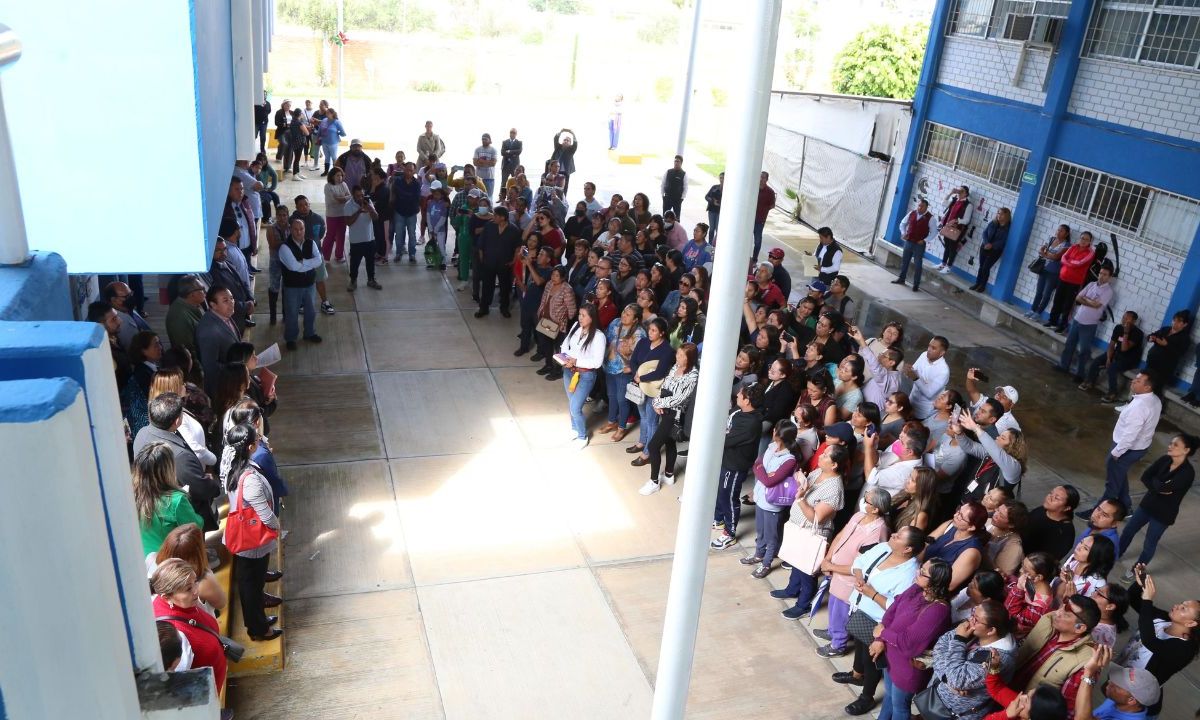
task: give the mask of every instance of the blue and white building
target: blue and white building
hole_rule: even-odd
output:
[[[1146,331],[1168,324],[1173,313],[1183,308],[1196,312],[1200,298],[1200,3],[1190,0],[939,0],[933,15],[924,66],[914,102],[913,119],[885,238],[900,245],[898,224],[920,197],[927,197],[935,214],[942,212],[952,186],[970,186],[975,208],[970,241],[959,255],[955,272],[974,279],[981,231],[1001,206],[1013,209],[1013,223],[1003,259],[994,272],[988,292],[995,299],[1025,310],[1033,298],[1037,277],[1026,269],[1041,246],[1062,222],[1071,226],[1074,235],[1085,229],[1110,246],[1109,256],[1119,264],[1114,311],[1136,310]],[[932,237],[926,249],[930,260],[940,262],[941,242]],[[1193,369],[1189,352],[1178,380],[1189,380]],[[1107,322],[1096,337],[1108,338]]]

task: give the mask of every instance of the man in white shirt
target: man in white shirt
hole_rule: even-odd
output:
[[[491,140],[490,134],[484,133],[481,138],[481,145],[475,149],[473,163],[475,167],[477,177],[484,182],[488,198],[494,197],[495,188],[495,168],[499,155]]]
[[[1131,399],[1121,412],[1112,434],[1113,445],[1106,461],[1106,481],[1102,498],[1113,498],[1121,501],[1126,509],[1132,507],[1128,481],[1128,471],[1148,452],[1162,409],[1157,382],[1149,372],[1142,371],[1130,382]],[[1078,517],[1089,518],[1093,508],[1075,513]]]
[[[283,303],[286,345],[288,350],[295,350],[297,336],[299,332],[298,322],[300,313],[304,314],[304,339],[317,344],[322,340],[315,330],[316,303],[315,278],[317,268],[323,265],[323,257],[317,249],[314,240],[305,238],[305,223],[298,218],[291,221],[291,235],[279,249],[279,259],[283,267]]]
[[[867,493],[874,487],[880,487],[893,496],[903,489],[913,469],[921,464],[929,439],[929,430],[920,423],[913,421],[905,424],[899,436],[898,442],[900,450],[898,454],[889,449],[877,455],[878,432],[863,436],[864,460],[864,473],[866,480],[861,497],[865,498]]]
[[[596,188],[595,184],[589,181],[584,184],[584,195],[583,200],[586,204],[587,208],[587,216],[589,217],[598,212],[603,212],[605,208],[599,202],[595,197]]]
[[[944,337],[939,335],[932,338],[925,353],[918,357],[916,361],[904,369],[904,374],[914,382],[909,394],[915,418],[923,420],[934,413],[934,400],[947,386],[950,374],[949,368],[944,357],[949,348],[949,341]]]

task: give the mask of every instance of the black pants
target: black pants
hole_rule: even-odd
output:
[[[244,624],[250,636],[263,636],[269,631],[263,601],[266,574],[270,560],[269,556],[255,559],[234,555],[234,571],[238,596],[241,605]]]
[[[367,275],[369,281],[375,281],[375,271],[374,254],[375,248],[373,243],[353,243],[349,245],[350,252],[349,269],[350,279],[352,283],[357,283],[358,271],[360,261],[365,259]]]
[[[673,197],[663,196],[663,211],[664,215],[668,210],[674,211],[677,222],[681,220],[681,211],[682,197]]]
[[[492,304],[497,283],[499,287],[500,310],[508,312],[511,301],[512,280],[511,265],[507,264],[498,268],[479,265],[476,274],[480,283],[479,296],[480,300],[479,307],[481,311],[488,312]]]
[[[294,175],[299,173],[302,156],[304,152],[303,142],[298,142],[294,143],[289,143],[287,147],[283,163],[283,170],[285,173],[290,165]]]
[[[499,187],[498,198],[502,200],[506,197],[506,191],[507,181],[512,174],[511,170],[502,166],[502,175]]]
[[[650,462],[651,480],[660,481],[660,462],[665,451],[666,463],[664,469],[667,474],[673,474],[675,469],[677,446],[675,441],[671,436],[671,430],[675,423],[678,411],[671,409],[665,409],[659,417],[659,423],[653,435],[646,446],[646,452]]]
[[[739,497],[743,481],[746,477],[746,472],[723,467],[720,472],[714,517],[714,521],[723,525],[728,534],[736,538],[736,532],[741,512],[741,505]]]
[[[962,245],[958,240],[951,240],[943,236],[942,239],[944,246],[943,259],[942,264],[948,267],[952,266]]]
[[[276,136],[277,146],[275,159],[277,163],[282,161],[287,152],[287,143],[286,136],[282,135],[277,132]]]
[[[535,330],[534,335],[538,352],[544,356],[544,366],[552,371],[551,374],[557,375],[561,374],[562,368],[553,360],[552,356],[557,350],[566,334],[560,332],[555,338],[551,338],[542,333]]]
[[[1058,328],[1064,328],[1069,323],[1072,308],[1076,297],[1083,286],[1064,282],[1060,282],[1055,294],[1048,322]]]
[[[527,351],[534,347],[540,348],[540,345],[535,345],[534,336],[536,334],[534,329],[537,322],[537,316],[538,304],[533,303],[528,301],[528,298],[522,298],[520,302],[520,320],[519,349]]]
[[[859,697],[869,698],[873,701],[876,689],[882,674],[869,654],[869,645],[860,641],[855,644],[853,664],[853,671],[862,674],[864,682]]]
[[[991,268],[1000,260],[1002,253],[982,252],[980,258],[979,270],[975,285],[981,289],[985,289],[990,279]]]
[[[260,149],[260,153],[265,154],[267,138],[268,123],[264,121],[260,123],[256,123],[255,132],[256,137],[259,141]]]

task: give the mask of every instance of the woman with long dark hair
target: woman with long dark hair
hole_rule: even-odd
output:
[[[639,491],[641,495],[649,495],[658,491],[663,484],[674,485],[674,469],[676,458],[676,435],[683,426],[683,414],[695,389],[698,376],[697,360],[698,352],[695,344],[688,342],[681,345],[675,353],[675,364],[661,385],[658,397],[653,400],[653,411],[659,415],[659,423],[646,448],[650,467],[650,478]],[[666,455],[666,464],[660,475],[660,460],[663,449]]]
[[[669,336],[672,347],[677,349],[684,343],[699,344],[703,342],[704,326],[699,317],[699,307],[697,302],[689,297],[683,297],[680,302],[675,314],[671,319],[671,328],[669,332]]]
[[[633,371],[630,365],[630,359],[636,345],[646,335],[641,325],[641,308],[634,304],[628,304],[619,318],[615,318],[607,327],[604,369],[607,393],[608,422],[599,429],[601,433],[613,432],[612,440],[616,442],[622,440],[628,432],[628,421],[631,411],[626,393]]]
[[[577,311],[574,293],[567,281],[567,269],[562,266],[554,266],[550,274],[550,281],[544,289],[538,310],[539,327],[535,337],[539,352],[530,359],[543,359],[544,365],[536,372],[550,381],[560,380],[563,376],[563,368],[554,362],[553,355],[564,339],[566,331]],[[597,318],[593,313],[592,320]],[[556,333],[552,337],[551,330]]]
[[[269,483],[251,457],[258,447],[259,433],[251,424],[240,424],[232,426],[225,435],[227,447],[231,449],[231,462],[221,478],[223,486],[230,497],[230,513],[235,512],[246,506],[252,507],[263,525],[278,532],[280,525],[274,510],[274,498]],[[270,640],[280,636],[283,630],[273,627],[279,616],[266,616],[263,596],[271,554],[277,545],[277,539],[273,536],[259,547],[242,549],[234,554],[234,573],[244,623],[250,638],[256,641]]]
[[[561,354],[556,359],[562,361],[562,369],[559,374],[563,381],[568,401],[573,430],[575,434],[574,442],[579,449],[586,447],[589,442],[583,410],[584,404],[597,380],[597,374],[603,370],[606,342],[605,330],[598,324],[598,314],[594,305],[586,304],[579,309],[577,321],[565,335],[561,345]]]
[[[143,331],[135,334],[131,340],[128,350],[129,361],[132,371],[121,391],[121,400],[130,428],[131,435],[135,438],[140,430],[149,424],[148,405],[148,397],[152,381],[163,353],[163,347],[156,333]]]
[[[776,505],[768,500],[767,491],[790,478],[798,463],[799,452],[796,446],[797,426],[788,419],[775,424],[771,443],[756,461],[752,469],[755,477],[754,494],[756,534],[755,551],[753,555],[739,560],[744,565],[756,565],[752,576],[759,579],[765,578],[770,572],[781,543],[783,528],[790,515],[790,505],[784,506]]]
[[[657,429],[659,416],[654,410],[652,402],[659,394],[662,382],[670,372],[675,356],[667,339],[667,323],[661,318],[654,318],[646,328],[646,336],[636,344],[630,359],[630,366],[633,371],[632,383],[637,383],[643,397],[638,406],[640,419],[638,442],[626,449],[627,454],[640,453],[630,464],[637,466],[648,464],[649,458],[646,448]]]
[[[850,459],[848,447],[839,445],[829,445],[818,459],[818,468],[811,472],[799,483],[796,499],[791,507],[790,521],[784,524],[784,533],[796,532],[808,527],[828,541],[833,539],[835,514],[842,509],[844,502],[843,478]],[[818,586],[818,573],[811,575],[793,567],[786,588],[770,592],[773,598],[796,598],[795,605],[781,612],[782,616],[791,620],[797,620],[808,614],[813,598]]]
[[[135,455],[131,469],[134,503],[138,518],[144,554],[157,552],[166,536],[175,528],[190,523],[203,529],[204,521],[192,506],[186,493],[177,484],[173,451],[165,443],[153,442],[144,447]]]
[[[254,352],[254,346],[249,343],[236,343],[227,350],[226,357],[228,363],[241,363],[245,365],[250,377],[250,381],[244,396],[254,400],[261,410],[264,419],[263,432],[269,434],[270,428],[268,418],[277,410],[277,402],[274,385],[268,394],[264,389],[260,379],[255,373],[257,366],[257,356]]]

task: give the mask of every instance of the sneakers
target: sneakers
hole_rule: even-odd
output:
[[[587,447],[589,443],[589,437],[575,437],[572,442],[572,446],[576,449],[581,450]]]
[[[736,539],[728,534],[723,532],[719,536],[710,542],[710,548],[716,550],[720,550],[728,548],[736,544]]]
[[[941,274],[948,274],[951,272],[951,268],[948,266],[943,266],[937,271]]]
[[[1115,394],[1106,393],[1101,397],[1100,402],[1104,404],[1112,404],[1116,402],[1117,398]]]
[[[1092,389],[1093,385],[1089,382],[1084,381],[1077,386],[1079,390],[1084,391],[1088,391]]]
[[[1115,412],[1120,413],[1124,411],[1128,406],[1128,404],[1120,404],[1122,405],[1117,405],[1113,408]]]
[[[785,619],[794,620],[792,621],[799,620],[808,614],[808,609],[796,606],[784,610],[780,613]]]
[[[815,650],[819,656],[827,658],[834,658],[846,656],[850,651],[850,646],[848,645],[842,648],[834,648],[830,642]]]
[[[656,493],[661,489],[659,484],[653,480],[649,480],[637,491],[644,496],[648,496]]]
[[[751,574],[754,578],[758,579],[762,579],[766,577],[771,571],[771,567],[760,564]]]
[[[323,313],[328,315],[332,315],[336,312],[332,304],[327,300],[322,302],[320,308]]]
[[[1130,568],[1125,571],[1121,577],[1122,582],[1128,583],[1133,581],[1135,576],[1134,573],[1134,566],[1130,566]]]
[[[675,482],[675,477],[673,473],[664,473],[660,479],[662,483],[668,486],[672,486]]]
[[[941,272],[945,270],[946,270],[947,266],[944,264],[939,264],[936,269],[937,272]]]
[[[382,290],[382,286],[375,280],[371,279],[373,280],[368,280],[367,286],[372,289],[377,290]]]
[[[817,629],[813,631],[813,635],[817,638],[828,642],[831,641],[831,635],[827,629]]]

